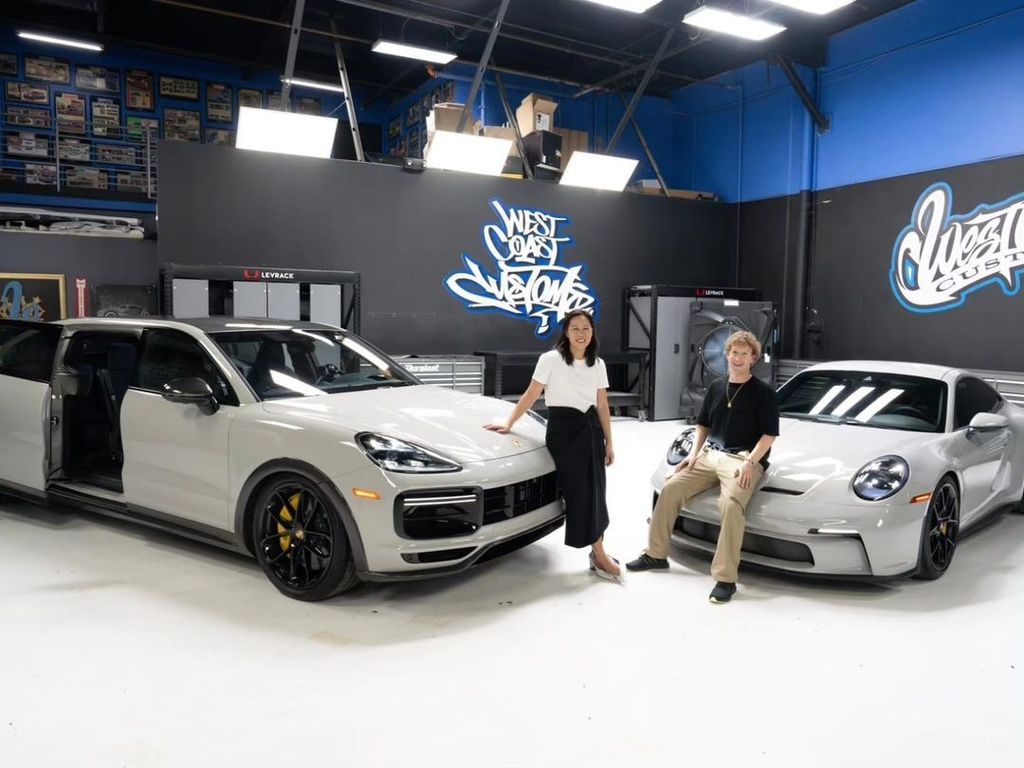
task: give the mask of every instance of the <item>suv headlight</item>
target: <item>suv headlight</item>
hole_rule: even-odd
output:
[[[666,460],[669,465],[677,465],[690,454],[693,448],[693,429],[684,431],[677,436],[670,446],[666,455]]]
[[[852,488],[857,496],[868,501],[876,501],[885,499],[890,497],[904,487],[910,475],[909,466],[905,460],[898,456],[891,455],[878,458],[864,465],[854,476]]]
[[[356,442],[372,462],[388,471],[408,473],[440,473],[461,471],[461,465],[439,454],[417,445],[395,438],[373,433],[360,433],[355,436]]]

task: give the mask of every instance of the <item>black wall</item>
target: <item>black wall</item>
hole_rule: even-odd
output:
[[[1024,295],[1007,296],[997,285],[988,285],[967,296],[963,306],[937,313],[915,313],[903,307],[889,285],[894,246],[904,228],[909,226],[919,196],[934,183],[945,182],[952,190],[952,215],[964,215],[981,205],[991,206],[1024,192],[1024,156],[819,191],[808,204],[811,250],[807,286],[808,319],[820,325],[820,334],[805,335],[803,357],[814,359],[881,359],[926,362],[992,370],[1024,371],[1024,357],[1019,350],[1019,329],[1024,323]],[[799,278],[799,213],[806,195],[743,204],[739,209],[739,284],[763,287],[765,298],[783,303],[783,326],[792,332],[801,307],[795,300]],[[795,357],[793,344],[784,344],[782,355]]]
[[[571,218],[566,230],[577,242],[562,251],[558,262],[587,264],[586,280],[601,301],[600,331],[605,348],[620,348],[623,288],[636,284],[667,283],[705,285],[729,285],[729,205],[565,188],[556,185],[444,172],[410,173],[391,166],[298,158],[203,145],[163,142],[160,147],[159,256],[161,262],[353,270],[362,273],[362,334],[391,353],[464,353],[479,349],[542,349],[552,342],[535,337],[532,324],[494,314],[471,314],[442,284],[448,273],[463,269],[461,254],[467,253],[492,274],[496,269],[481,240],[482,226],[497,219],[487,202],[494,197],[506,205],[535,208]]]
[[[157,282],[157,246],[152,240],[134,240],[104,237],[8,232],[0,231],[0,272],[64,274],[67,300],[67,312],[69,317],[75,316],[75,277],[85,277],[90,292],[101,284],[129,285],[149,285]]]

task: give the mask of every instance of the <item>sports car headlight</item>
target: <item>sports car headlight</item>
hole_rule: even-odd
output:
[[[693,430],[686,430],[678,435],[670,446],[666,455],[666,460],[669,465],[677,465],[690,454],[693,448]]]
[[[361,433],[356,435],[356,442],[366,454],[370,460],[382,468],[392,472],[415,473],[440,473],[461,471],[461,465],[439,454],[417,445],[395,438],[373,433]]]
[[[890,497],[903,488],[909,478],[910,472],[909,466],[905,460],[898,456],[891,455],[878,458],[866,464],[855,474],[853,482],[853,490],[858,497],[870,501],[877,501]]]

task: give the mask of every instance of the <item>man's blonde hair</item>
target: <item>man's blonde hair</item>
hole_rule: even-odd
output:
[[[755,357],[760,358],[762,349],[759,340],[751,333],[747,331],[737,331],[730,335],[727,340],[725,346],[725,353],[729,354],[735,344],[745,345],[751,348]]]

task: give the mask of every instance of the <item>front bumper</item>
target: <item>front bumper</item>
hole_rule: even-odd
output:
[[[910,504],[905,501],[830,503],[815,498],[816,494],[791,495],[758,490],[746,509],[746,525],[742,550],[742,561],[786,571],[818,575],[862,577],[894,577],[908,574],[917,568],[926,504]],[[676,544],[714,553],[720,524],[719,491],[717,487],[694,498],[681,510],[671,537]],[[661,484],[657,472],[653,481],[655,495],[659,492]]]
[[[555,470],[548,451],[542,449],[505,458],[468,465],[458,472],[429,475],[389,473],[372,465],[332,480],[347,502],[358,530],[367,565],[360,575],[367,580],[394,580],[415,579],[454,573],[524,546],[557,529],[564,522],[564,509],[558,493],[529,494],[529,505],[515,504],[514,489],[535,488]],[[410,499],[420,502],[429,498],[470,498],[474,496],[486,501],[484,516],[446,514],[450,535],[446,535],[445,526],[431,526],[414,528],[402,519],[403,510],[415,510],[408,503]],[[496,514],[491,502],[495,494],[502,496],[501,489],[507,489],[510,502],[508,514]],[[382,496],[378,502],[354,497],[352,488],[374,490]]]

